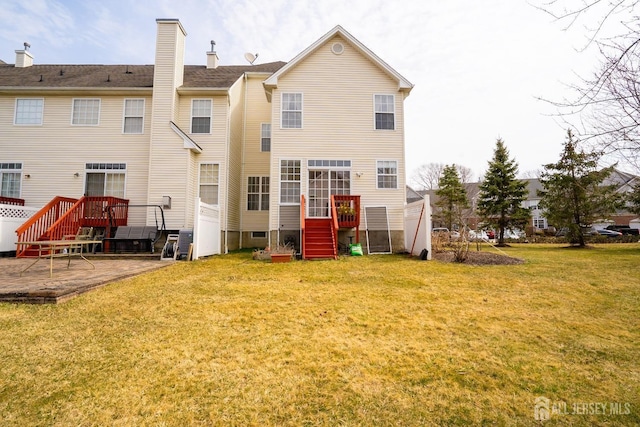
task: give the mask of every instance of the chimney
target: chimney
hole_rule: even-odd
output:
[[[33,65],[33,56],[27,51],[30,46],[28,42],[24,42],[24,50],[15,50],[16,56],[15,67],[20,68],[29,67]]]
[[[218,58],[217,54],[214,49],[216,44],[214,40],[211,40],[211,51],[207,52],[207,69],[214,69],[218,67],[219,58]]]

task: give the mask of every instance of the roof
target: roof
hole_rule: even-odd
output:
[[[0,64],[0,88],[89,88],[153,88],[154,65],[34,65],[27,67],[16,67],[12,64]],[[228,88],[246,72],[260,72],[273,73],[284,66],[285,62],[273,62],[264,64],[250,65],[220,66],[214,69],[208,69],[204,66],[186,65],[184,71],[183,87],[206,88]]]
[[[264,83],[265,87],[273,87],[277,86],[278,78],[285,74],[335,36],[339,35],[343,38],[361,53],[392,78],[398,82],[398,90],[405,91],[408,95],[414,85],[411,83],[395,70],[349,33],[345,29],[338,25],[315,42],[267,79]]]

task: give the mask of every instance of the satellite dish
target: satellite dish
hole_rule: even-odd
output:
[[[255,54],[249,53],[248,52],[244,54],[245,59],[252,65],[257,58],[258,57],[258,53]]]

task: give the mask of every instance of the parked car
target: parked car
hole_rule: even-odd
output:
[[[617,231],[623,234],[624,235],[640,235],[640,230],[638,229],[631,228],[627,226],[614,225],[610,225],[605,228],[607,230]]]
[[[613,238],[617,237],[622,236],[622,233],[618,231],[611,230],[605,229],[597,229],[596,232],[600,235]]]

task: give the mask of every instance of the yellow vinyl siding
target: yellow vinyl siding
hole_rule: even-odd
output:
[[[122,134],[124,99],[131,96],[83,95],[74,96],[44,96],[43,124],[39,126],[13,126],[15,99],[23,95],[0,97],[0,126],[3,130],[1,160],[23,162],[22,196],[29,206],[41,207],[57,195],[78,198],[84,194],[86,163],[127,163],[125,196],[133,204],[145,204],[147,199],[147,176],[149,153],[148,149],[150,129],[150,97],[145,97],[144,134]],[[71,126],[71,118],[73,98],[101,98],[100,122],[98,126]],[[131,214],[132,221],[143,221],[144,214],[132,209]],[[31,178],[23,178],[28,173]]]
[[[270,152],[261,152],[261,124],[266,123],[271,123],[271,105],[267,101],[262,83],[268,75],[257,75],[249,74],[247,80],[247,104],[245,122],[244,173],[243,174],[241,192],[242,196],[240,209],[243,213],[242,231],[268,231],[268,225],[269,211],[247,211],[247,189],[248,177],[255,176],[270,176]],[[276,178],[271,178],[269,183],[275,182]]]
[[[278,79],[278,88],[273,91],[272,162],[271,176],[279,177],[279,158],[301,159],[302,171],[301,192],[306,192],[308,174],[307,159],[344,159],[352,161],[351,193],[362,195],[362,205],[383,205],[389,207],[390,229],[403,230],[403,209],[405,198],[404,184],[405,180],[404,158],[403,95],[398,90],[398,83],[356,50],[345,40],[337,36],[320,47],[295,67]],[[303,129],[280,129],[280,106],[282,93],[303,93]],[[374,130],[374,94],[395,94],[395,130]],[[398,190],[377,190],[376,160],[396,160],[398,165]],[[339,40],[345,48],[341,56],[331,53],[331,45]],[[279,185],[272,181],[272,204],[279,200]],[[277,216],[272,213],[270,223],[272,230],[278,227]],[[354,172],[362,172],[362,176],[358,178]]]

